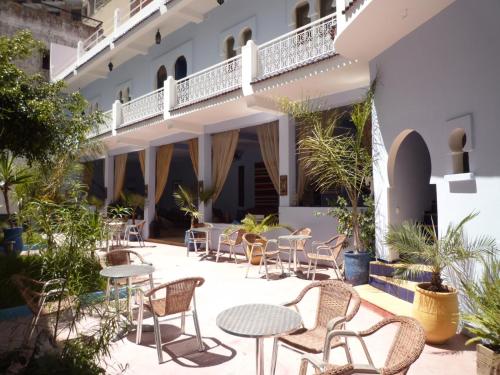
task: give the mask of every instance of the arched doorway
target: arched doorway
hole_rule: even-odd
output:
[[[176,60],[174,68],[175,74],[175,79],[178,80],[183,78],[186,77],[187,73],[187,61],[185,57],[181,56]]]
[[[156,77],[156,89],[159,89],[164,87],[164,83],[167,78],[167,71],[164,65],[163,65],[157,70]]]
[[[422,136],[416,130],[408,129],[398,135],[392,145],[389,153],[388,170],[389,183],[390,187],[388,191],[388,220],[390,225],[396,225],[406,221],[420,222],[428,225],[437,224],[436,186],[430,183],[432,169],[430,153]]]

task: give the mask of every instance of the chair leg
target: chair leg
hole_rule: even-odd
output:
[[[306,375],[307,373],[307,371],[308,363],[306,359],[302,359],[301,362],[299,373],[299,375]],[[318,372],[316,371],[315,371],[316,373]]]
[[[308,263],[308,269],[306,278],[309,279],[310,272],[311,266],[312,261],[310,257]]]
[[[29,326],[24,338],[24,341],[25,343],[29,343],[35,329],[36,325],[39,315],[37,314],[38,315],[33,315]]]
[[[318,260],[316,259],[315,258],[314,264],[313,275],[313,279],[311,280],[315,281],[315,276],[317,268],[317,264]]]
[[[185,335],[185,312],[182,312],[181,315],[181,334]]]
[[[137,321],[136,340],[136,344],[140,344],[142,339],[142,330],[143,318],[144,306],[143,301],[143,297],[141,296],[140,298],[138,314]]]
[[[163,362],[162,350],[161,333],[158,318],[155,314],[153,314],[154,326],[155,341],[157,350],[158,360],[160,364]]]
[[[195,328],[198,344],[198,351],[200,351],[201,352],[205,350],[202,340],[201,335],[199,324],[199,323],[196,310],[193,310],[193,317]]]
[[[267,257],[264,255],[262,256],[264,260],[264,264],[266,276],[266,280],[269,281],[268,270]]]
[[[107,278],[106,290],[105,295],[106,303],[109,304],[110,292],[110,280],[111,279]]]
[[[251,266],[251,257],[249,257],[248,262],[247,268],[246,271],[245,278],[249,277],[248,276],[249,271]]]
[[[238,263],[235,250],[235,246],[233,246],[235,245],[231,246],[230,250],[232,253],[234,257],[234,260],[235,264],[239,264]]]
[[[274,375],[276,370],[277,361],[277,357],[279,345],[278,338],[275,337],[273,343],[273,348],[271,366],[271,375]]]
[[[220,255],[221,246],[221,242],[219,240],[219,242],[216,255],[216,263],[218,262]]]

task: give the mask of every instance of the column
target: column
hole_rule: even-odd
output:
[[[114,178],[114,156],[107,153],[105,156],[104,165],[104,183],[106,191],[105,205],[106,207],[113,202]]]
[[[150,146],[145,149],[145,163],[144,180],[146,193],[144,207],[144,214],[145,224],[143,228],[143,235],[145,239],[150,238],[150,223],[154,220],[155,216],[155,203],[156,181],[156,147]]]
[[[242,91],[245,96],[252,95],[253,93],[253,88],[251,82],[253,82],[257,76],[258,72],[258,59],[257,46],[253,40],[249,40],[246,45],[242,47],[242,63]]]
[[[170,75],[165,82],[164,80],[164,119],[168,119],[170,116],[170,111],[173,110],[177,103],[176,88],[176,80]]]
[[[284,207],[288,207],[296,205],[296,161],[295,138],[295,123],[293,119],[287,115],[279,116],[279,170],[280,176],[287,176],[287,195],[280,196],[280,206]]]
[[[122,104],[119,100],[115,100],[115,101],[112,106],[112,136],[116,135],[116,129],[118,129],[122,122],[122,115],[121,108]]]
[[[198,179],[202,182],[204,188],[209,188],[212,184],[212,142],[210,134],[203,134],[198,137],[199,157],[199,175]],[[212,202],[210,201],[205,204],[200,202],[199,209],[201,213],[201,217],[202,221],[209,222],[212,218]]]

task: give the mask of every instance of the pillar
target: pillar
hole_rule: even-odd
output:
[[[144,238],[150,238],[150,231],[149,231],[151,222],[155,219],[155,205],[156,183],[156,147],[150,146],[145,149],[145,162],[144,181],[146,189],[146,193],[144,207],[144,215],[145,223],[143,231]]]
[[[212,140],[210,134],[203,134],[198,137],[199,157],[199,162],[198,166],[199,170],[199,175],[198,180],[202,182],[204,189],[212,187]],[[200,202],[199,209],[201,213],[201,217],[202,221],[207,222],[211,221],[212,217],[212,201],[210,201],[205,204]]]
[[[288,115],[279,116],[279,172],[280,176],[287,176],[287,195],[280,195],[280,206],[284,207],[288,207],[296,205],[296,162],[295,139],[295,121]]]
[[[253,93],[253,88],[251,83],[254,81],[257,76],[258,72],[258,59],[257,46],[253,40],[249,40],[246,45],[242,47],[242,69],[241,67],[242,75],[242,91],[245,96],[252,95]]]
[[[104,165],[104,183],[106,191],[105,205],[106,207],[113,202],[114,178],[114,156],[107,153],[105,156]]]

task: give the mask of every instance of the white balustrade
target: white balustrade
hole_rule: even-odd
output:
[[[176,87],[177,93],[177,108],[221,94],[235,89],[241,87],[241,54],[222,62],[177,81]]]
[[[103,112],[103,123],[100,124],[89,132],[89,138],[92,138],[103,134],[112,130],[112,112],[110,109],[109,111]]]
[[[263,44],[258,47],[258,78],[260,79],[269,77],[295,68],[312,62],[318,59],[325,58],[334,54],[334,50],[332,34],[336,25],[336,16],[333,14],[322,18],[303,27],[299,28]]]
[[[158,115],[163,114],[164,104],[163,95],[164,97],[164,89],[161,88],[135,99],[123,104],[122,107],[122,122],[118,127],[122,127],[132,123],[144,120]]]

